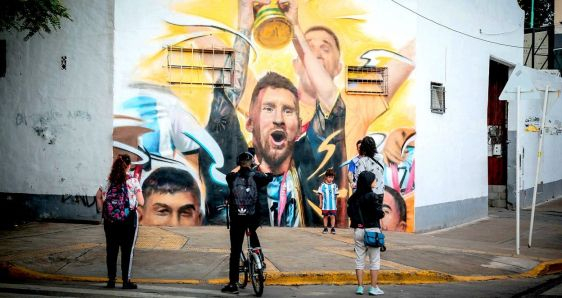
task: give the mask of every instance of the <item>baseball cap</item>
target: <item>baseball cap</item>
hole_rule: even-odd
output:
[[[237,164],[239,165],[243,162],[248,161],[252,161],[253,159],[253,155],[251,153],[247,152],[242,152],[244,153],[239,154],[237,158]]]

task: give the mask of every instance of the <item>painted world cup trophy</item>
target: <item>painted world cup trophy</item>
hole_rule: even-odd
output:
[[[254,26],[254,39],[262,46],[266,48],[275,49],[281,48],[290,42],[293,36],[293,28],[290,22],[283,13],[277,0],[273,0],[268,4],[260,7],[256,12]],[[257,2],[253,4],[257,7]]]

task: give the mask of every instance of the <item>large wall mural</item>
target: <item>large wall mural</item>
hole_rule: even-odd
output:
[[[350,194],[347,178],[347,164],[357,153],[356,142],[368,134],[375,139],[379,151],[384,155],[386,168],[384,206],[388,215],[383,220],[383,229],[413,232],[415,176],[415,105],[411,90],[412,72],[415,68],[415,18],[398,7],[379,1],[245,1],[193,0],[175,3],[162,21],[164,25],[161,35],[147,37],[162,43],[162,48],[136,62],[135,73],[128,86],[130,97],[114,99],[114,152],[128,152],[136,161],[135,175],[140,178],[147,203],[141,211],[141,223],[147,225],[196,225],[225,223],[226,174],[235,167],[236,157],[241,151],[254,150],[261,171],[274,173],[275,179],[263,190],[262,225],[296,227],[320,225],[322,216],[316,191],[327,168],[334,168],[339,189],[337,226],[347,226],[345,203]]]

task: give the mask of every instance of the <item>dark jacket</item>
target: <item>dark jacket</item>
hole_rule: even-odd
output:
[[[353,195],[347,200],[347,213],[351,220],[351,228],[380,228],[380,219],[384,217],[384,213],[382,210],[382,196],[376,194],[372,192],[371,185],[375,178],[375,175],[371,172],[365,171],[360,174],[358,178],[357,189]]]

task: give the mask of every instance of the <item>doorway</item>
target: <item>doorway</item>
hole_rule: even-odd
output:
[[[508,80],[510,67],[490,59],[489,74],[489,81],[487,119],[488,137],[488,205],[491,207],[507,208],[507,117],[507,101],[500,101],[499,97]]]

